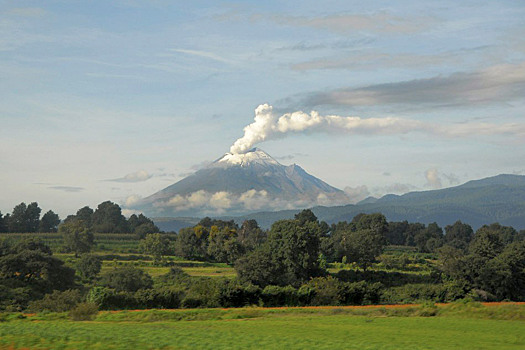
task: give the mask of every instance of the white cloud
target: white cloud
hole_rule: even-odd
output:
[[[361,186],[352,187],[348,186],[344,188],[344,192],[346,193],[349,198],[350,203],[356,203],[370,196],[370,193],[367,186],[365,185],[359,185]]]
[[[143,170],[139,170],[139,171],[125,175],[124,177],[115,179],[108,180],[106,181],[119,182],[128,182],[130,183],[141,182],[149,180],[153,175],[149,174],[147,171]]]
[[[438,189],[442,188],[442,182],[439,174],[437,169],[436,168],[432,168],[425,171],[425,177],[427,181],[427,186],[429,186],[433,188],[434,189]]]

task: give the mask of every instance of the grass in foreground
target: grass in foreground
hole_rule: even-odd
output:
[[[485,307],[478,304],[456,305],[439,307],[431,305],[402,307],[344,308],[289,308],[277,309],[248,308],[242,309],[160,310],[113,312],[101,312],[94,321],[86,322],[67,321],[65,314],[38,315],[24,319],[13,319],[0,324],[0,348],[63,349],[232,349],[303,349],[307,348],[330,349],[525,349],[525,306],[507,305]],[[422,317],[433,315],[438,317]]]

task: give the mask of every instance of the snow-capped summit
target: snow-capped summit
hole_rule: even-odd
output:
[[[246,166],[254,164],[259,164],[263,165],[268,164],[279,165],[279,163],[264,151],[258,148],[254,148],[245,153],[227,153],[222,157],[210,165],[213,166],[236,165],[242,166]]]
[[[344,192],[309,174],[296,164],[288,166],[282,165],[269,155],[260,149],[255,148],[243,154],[227,153],[206,167],[168,187],[144,199],[131,208],[140,210],[150,216],[174,216],[235,215],[264,210],[271,211],[285,209],[305,208],[317,205],[333,205],[348,204],[348,199]]]

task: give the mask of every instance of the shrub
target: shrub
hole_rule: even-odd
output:
[[[75,321],[86,321],[93,320],[98,313],[98,306],[93,303],[85,302],[77,305],[76,308],[72,309],[69,313],[70,318]]]
[[[45,311],[58,312],[63,312],[68,311],[72,309],[78,305],[81,301],[81,295],[79,290],[67,290],[62,292],[56,291],[50,294],[46,294],[43,299],[38,300],[30,302],[28,307],[30,311],[37,312]]]
[[[326,277],[319,277],[311,279],[306,285],[313,290],[313,295],[311,301],[311,305],[340,305],[344,300],[344,283],[343,283],[331,276]]]
[[[140,289],[145,289],[153,287],[153,280],[149,275],[142,270],[132,266],[127,266],[123,267],[119,267],[105,273],[101,278],[101,285],[120,291],[135,292]]]

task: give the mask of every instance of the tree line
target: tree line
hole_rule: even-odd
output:
[[[329,225],[319,219],[309,210],[303,210],[292,219],[276,221],[269,230],[262,230],[255,220],[247,220],[239,226],[233,221],[204,218],[195,226],[181,229],[175,239],[149,229],[153,223],[142,215],[124,218],[118,205],[104,201],[95,210],[85,207],[65,219],[58,229],[64,237],[64,249],[77,254],[74,266],[54,257],[50,248],[34,239],[17,242],[0,240],[0,308],[17,308],[50,309],[52,305],[68,305],[74,301],[89,301],[101,308],[184,307],[223,307],[253,305],[331,305],[414,302],[418,300],[449,301],[467,297],[477,300],[525,300],[525,232],[495,223],[483,226],[475,231],[468,225],[459,221],[442,229],[436,224],[389,222],[381,213],[356,215],[351,221]],[[93,249],[94,231],[118,230],[136,234],[141,251],[152,256],[154,264],[171,266],[164,256],[175,255],[186,259],[227,263],[236,269],[237,277],[233,279],[191,277],[175,266],[167,274],[154,279],[143,270],[132,266],[116,267],[101,274],[102,257],[88,253]],[[386,246],[411,246],[421,255],[383,254]],[[403,272],[416,263],[430,269],[430,274],[420,275]],[[339,272],[330,272],[329,267],[344,266]],[[425,254],[432,258],[432,262],[424,258]]]
[[[137,215],[133,214],[128,219],[123,215],[119,205],[110,201],[106,201],[99,204],[95,210],[92,209],[88,206],[81,208],[73,215],[68,215],[63,222],[61,220],[57,214],[50,210],[40,217],[42,211],[37,202],[33,202],[27,205],[23,202],[14,207],[12,213],[8,213],[4,216],[0,211],[0,233],[33,233],[37,232],[46,233],[57,232],[60,226],[80,226],[87,229],[92,232],[103,233],[136,233],[140,239],[149,233],[160,232],[159,228],[154,224],[152,220],[146,217],[142,214]]]

